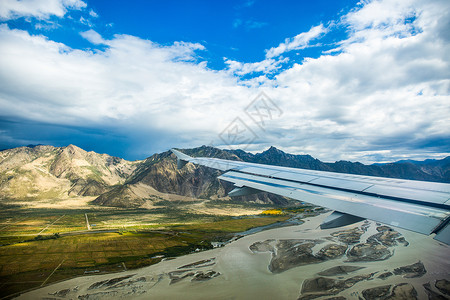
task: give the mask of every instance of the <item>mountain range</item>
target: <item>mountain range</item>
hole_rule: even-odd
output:
[[[155,154],[144,160],[130,161],[104,154],[86,151],[76,146],[58,147],[39,145],[22,147],[0,151],[0,199],[21,201],[26,200],[30,201],[38,199],[66,199],[72,197],[94,197],[93,204],[104,206],[121,207],[147,207],[163,200],[174,200],[173,194],[193,199],[230,200],[227,193],[233,188],[231,184],[217,180],[220,171],[190,164],[178,171],[175,156],[169,151]],[[254,154],[239,150],[223,150],[206,146],[182,150],[186,155],[212,157],[234,160],[299,168],[375,176],[450,183],[450,156],[440,160],[410,161],[401,161],[393,163],[365,165],[358,162],[340,161],[333,163],[326,163],[307,155],[295,155],[286,153],[274,147],[260,153]],[[264,203],[285,204],[288,200],[282,197],[265,193],[243,197],[238,200]]]

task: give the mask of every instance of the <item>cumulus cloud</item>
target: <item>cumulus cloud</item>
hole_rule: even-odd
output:
[[[302,114],[303,121],[286,122],[287,131],[297,131],[294,144],[306,143],[305,150],[319,152],[321,157],[337,157],[355,159],[357,153],[364,153],[366,159],[375,158],[369,155],[371,151],[391,158],[398,157],[400,153],[411,155],[417,151],[423,153],[448,152],[448,147],[436,141],[449,141],[449,135],[444,128],[449,126],[450,105],[448,105],[450,85],[449,44],[445,37],[440,37],[439,25],[447,19],[450,5],[441,1],[418,1],[412,5],[398,5],[399,1],[375,1],[353,11],[342,18],[342,25],[351,29],[349,38],[341,42],[341,53],[334,55],[323,55],[316,59],[308,59],[301,64],[297,64],[277,76],[277,84],[283,88],[278,90],[280,97],[291,99],[291,109],[287,110],[286,120],[294,119],[297,111],[308,110]]]
[[[69,9],[79,10],[87,6],[86,3],[81,0],[2,0],[0,4],[0,19],[4,20],[15,19],[22,17],[34,17],[38,19],[48,19],[52,16],[63,17]]]
[[[249,99],[252,93],[237,84],[234,77],[223,72],[210,71],[204,64],[195,62],[195,52],[203,49],[203,45],[178,42],[171,46],[162,46],[150,41],[127,35],[117,35],[112,39],[106,41],[93,31],[84,34],[95,42],[101,41],[109,45],[105,51],[87,51],[71,49],[63,44],[54,42],[42,36],[35,36],[21,30],[11,30],[4,24],[0,29],[0,64],[2,68],[0,75],[0,105],[4,116],[25,117],[30,120],[54,124],[94,126],[107,126],[146,130],[159,130],[167,132],[189,131],[193,136],[207,132],[215,133],[221,130],[232,116],[238,113],[241,107],[227,108],[230,104]]]
[[[449,96],[450,92],[450,42],[448,31],[450,4],[446,1],[401,1],[381,0],[366,3],[344,15],[337,23],[348,31],[348,37],[338,43],[339,51],[324,54],[316,58],[307,58],[291,66],[285,65],[281,54],[306,48],[329,30],[321,24],[269,50],[264,61],[253,63],[224,60],[228,67],[223,70],[211,70],[199,57],[205,47],[199,43],[176,42],[171,45],[162,45],[131,35],[116,35],[107,40],[93,29],[80,34],[94,45],[103,44],[102,50],[77,50],[39,35],[33,35],[23,30],[11,29],[5,25],[0,26],[0,104],[2,116],[57,126],[95,128],[127,139],[142,155],[176,146],[189,147],[212,143],[217,146],[228,147],[217,137],[237,116],[255,132],[256,137],[248,149],[258,151],[270,145],[295,153],[307,153],[324,160],[351,159],[366,162],[444,155],[448,152],[450,120]],[[243,111],[262,89],[283,111],[282,116],[268,122],[267,127],[261,131]]]

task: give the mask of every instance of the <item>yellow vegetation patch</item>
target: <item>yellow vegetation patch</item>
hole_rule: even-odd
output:
[[[284,214],[281,209],[269,209],[271,210],[266,210],[261,213],[263,215],[282,215]]]

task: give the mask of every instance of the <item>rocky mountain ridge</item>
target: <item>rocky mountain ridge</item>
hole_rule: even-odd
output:
[[[220,171],[188,164],[179,171],[176,166],[176,157],[169,151],[155,154],[144,160],[132,162],[119,158],[93,152],[87,152],[73,145],[65,147],[56,147],[39,145],[34,147],[22,147],[0,151],[0,199],[40,199],[47,198],[56,199],[75,196],[97,196],[93,204],[105,206],[122,207],[145,207],[162,200],[174,200],[173,194],[195,199],[230,200],[226,195],[233,188],[231,184],[217,180]],[[253,154],[240,150],[222,150],[211,147],[204,146],[181,151],[192,156],[202,156],[317,170],[397,178],[443,182],[450,182],[450,157],[440,160],[428,160],[424,162],[413,162],[409,161],[386,164],[365,165],[357,162],[340,161],[333,163],[326,163],[307,155],[295,155],[286,153],[274,147],[260,153]],[[238,200],[265,203],[285,204],[288,200],[282,197],[265,193],[243,197]]]

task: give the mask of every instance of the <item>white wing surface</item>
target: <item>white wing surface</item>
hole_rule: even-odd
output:
[[[372,220],[424,234],[437,234],[434,238],[450,245],[450,184],[367,176],[292,168],[202,157],[191,157],[173,149],[172,152],[178,157],[178,167],[182,167],[188,162],[220,170],[226,172],[218,178],[233,183],[236,188],[228,194],[232,196],[239,196],[246,195],[261,191],[268,192],[331,209],[335,212],[327,218],[321,226],[323,228],[332,228],[346,225],[366,219]]]

